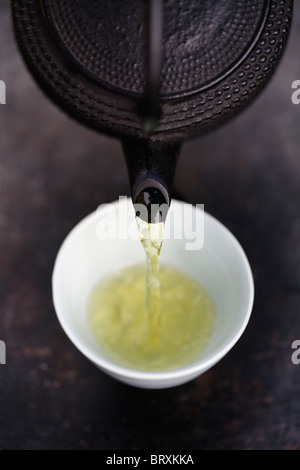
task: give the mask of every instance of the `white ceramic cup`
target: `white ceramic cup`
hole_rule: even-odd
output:
[[[52,281],[54,306],[61,325],[69,338],[82,353],[104,372],[125,383],[142,388],[167,388],[187,382],[205,372],[223,358],[239,339],[246,327],[250,317],[253,304],[254,292],[252,273],[243,249],[228,229],[202,209],[173,199],[167,219],[166,234],[161,253],[161,263],[171,264],[181,269],[200,282],[213,299],[216,309],[216,325],[211,339],[196,361],[187,366],[172,370],[157,372],[147,372],[123,367],[112,360],[101,348],[95,339],[90,328],[87,317],[87,302],[93,288],[103,278],[125,267],[138,263],[145,262],[145,253],[139,241],[133,207],[130,199],[124,197],[108,205],[104,205],[81,221],[69,234],[62,245],[57,256],[54,268]]]

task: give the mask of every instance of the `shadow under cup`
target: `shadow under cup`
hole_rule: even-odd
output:
[[[85,218],[72,230],[63,243],[56,258],[52,281],[54,306],[61,325],[69,338],[82,353],[105,372],[117,379],[128,384],[144,388],[167,388],[184,383],[198,376],[213,366],[231,349],[241,336],[248,323],[253,305],[254,291],[252,273],[244,252],[234,236],[217,220],[205,212],[202,207],[196,207],[179,201],[173,200],[168,214],[161,256],[161,263],[175,266],[198,281],[213,299],[216,311],[216,323],[214,331],[205,349],[200,352],[198,359],[189,365],[178,369],[159,372],[147,372],[128,368],[118,365],[102,350],[93,335],[88,322],[87,305],[92,290],[100,280],[126,267],[146,261],[144,250],[139,240],[132,202],[130,198],[120,198],[120,200],[103,206]]]

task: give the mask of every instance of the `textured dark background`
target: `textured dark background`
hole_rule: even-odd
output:
[[[7,84],[7,105],[0,105],[0,339],[7,343],[7,364],[0,367],[0,448],[5,449],[243,449],[300,449],[300,367],[291,362],[291,343],[300,337],[300,131],[300,107],[291,103],[291,83],[300,77],[300,8],[296,1],[291,37],[282,62],[268,87],[253,105],[234,121],[205,137],[184,144],[176,176],[176,190],[189,202],[205,204],[205,208],[233,231],[246,251],[253,270],[256,288],[255,304],[248,328],[236,346],[218,365],[194,381],[176,388],[158,391],[135,389],[116,382],[99,371],[73,347],[58,324],[51,300],[51,275],[56,254],[65,236],[76,223],[100,204],[114,200],[129,191],[126,169],[119,142],[89,131],[67,117],[41,93],[26,70],[15,45],[7,0],[0,0],[0,78]]]

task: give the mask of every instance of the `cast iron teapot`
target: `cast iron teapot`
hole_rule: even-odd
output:
[[[47,95],[72,117],[96,130],[121,139],[128,167],[133,202],[154,203],[170,202],[174,175],[181,142],[185,139],[201,135],[232,118],[253,100],[268,82],[281,58],[290,28],[293,0],[37,0],[12,0],[11,4],[16,38],[24,58],[31,72]]]

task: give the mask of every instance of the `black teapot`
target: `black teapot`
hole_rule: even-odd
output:
[[[128,168],[133,202],[153,203],[170,202],[177,159],[182,141],[206,133],[232,118],[251,103],[268,82],[281,58],[290,29],[293,0],[38,0],[11,0],[12,13],[17,41],[29,69],[47,95],[73,118],[96,130],[121,139]]]

